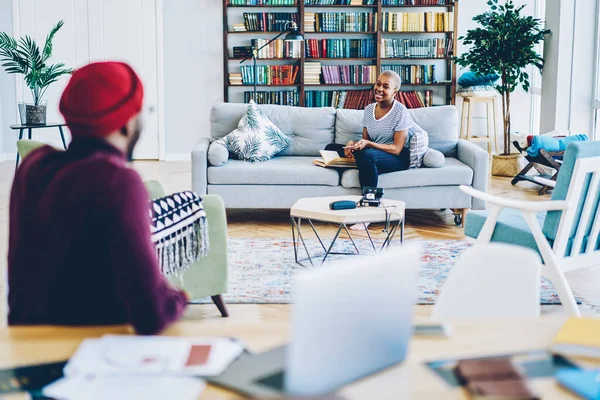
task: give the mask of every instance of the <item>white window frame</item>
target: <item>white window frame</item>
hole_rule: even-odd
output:
[[[530,76],[530,125],[529,130],[530,134],[538,134],[540,127],[541,97],[542,93],[542,79],[541,74],[535,66],[532,66]],[[534,17],[540,19],[545,22],[545,14],[546,0],[535,0],[534,7]],[[534,50],[539,54],[543,54],[543,42],[536,45]]]
[[[598,25],[600,22],[600,0],[596,1],[596,27],[595,38],[596,42],[595,49],[595,61],[594,84],[595,91],[593,104],[592,105],[594,113],[592,124],[592,140],[600,140],[600,28]]]

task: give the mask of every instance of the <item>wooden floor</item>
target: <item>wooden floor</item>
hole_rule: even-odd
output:
[[[228,210],[228,228],[230,237],[249,238],[272,238],[277,239],[290,237],[289,210]],[[221,319],[215,306],[209,305],[194,305],[187,310],[186,319],[202,319],[208,324],[248,323],[288,321],[290,305],[228,305],[231,317],[227,319]],[[407,210],[405,239],[445,239],[466,240],[462,228],[455,226],[451,211]],[[160,181],[168,192],[191,189],[191,166],[189,162],[136,162],[134,166],[140,173],[144,180],[155,179]],[[0,299],[0,312],[4,315],[6,309],[5,298],[6,294],[5,287],[6,254],[8,235],[8,213],[9,195],[14,169],[14,163],[4,161],[0,166],[0,254]],[[581,307],[584,314],[600,313],[600,289],[597,283],[600,282],[600,268],[572,272],[567,276],[574,290],[587,301]],[[494,178],[490,182],[489,192],[508,198],[542,201],[549,199],[549,195],[537,196],[537,186],[525,182],[513,187],[509,178]],[[543,314],[564,314],[561,306],[543,306]],[[323,225],[318,229],[327,237],[333,237],[336,227]],[[431,306],[416,306],[417,316],[428,316],[431,311]],[[381,236],[382,225],[371,225],[370,233]],[[3,317],[0,323],[6,323]]]

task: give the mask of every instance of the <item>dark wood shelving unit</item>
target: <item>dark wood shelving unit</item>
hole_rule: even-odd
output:
[[[257,61],[287,61],[299,66],[296,83],[287,85],[257,85],[257,87],[298,87],[298,105],[303,107],[306,88],[313,92],[320,87],[327,88],[338,87],[363,89],[373,84],[304,84],[304,61],[326,61],[328,65],[336,61],[353,61],[369,63],[364,65],[376,65],[377,74],[381,71],[381,65],[394,62],[400,65],[405,65],[419,61],[436,61],[446,63],[446,75],[441,83],[427,84],[420,84],[402,83],[402,87],[445,87],[446,97],[445,104],[455,104],[456,82],[456,66],[450,56],[440,57],[409,57],[381,58],[382,39],[392,36],[420,38],[424,35],[441,36],[453,41],[453,52],[457,47],[458,7],[458,0],[450,4],[438,5],[382,5],[380,0],[374,5],[305,5],[303,0],[297,0],[296,5],[228,5],[228,0],[223,0],[223,42],[224,92],[224,100],[229,102],[229,89],[235,87],[252,88],[253,84],[235,85],[229,84],[230,61],[237,61],[236,69],[243,58],[229,57],[230,51],[228,41],[228,35],[254,35],[260,38],[271,38],[282,32],[246,31],[229,31],[228,9],[246,9],[250,13],[254,9],[281,9],[289,12],[297,9],[300,33],[306,37],[326,35],[331,35],[326,39],[333,39],[355,35],[358,39],[368,35],[376,42],[375,57],[369,58],[347,58],[325,57],[313,58],[305,56],[304,46],[301,50],[301,58],[258,58]],[[340,12],[344,9],[363,9],[377,15],[378,26],[376,31],[358,32],[304,32],[304,20],[305,8],[317,13],[319,9],[331,9],[325,12]],[[444,9],[454,12],[454,31],[426,32],[394,32],[382,31],[383,12],[393,12],[401,9],[408,9],[416,12],[420,9]],[[268,10],[267,12],[276,12],[276,10]]]

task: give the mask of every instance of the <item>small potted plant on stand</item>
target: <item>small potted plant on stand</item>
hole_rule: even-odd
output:
[[[504,4],[499,4],[499,0],[487,0],[490,10],[473,18],[473,20],[482,26],[468,31],[466,35],[458,38],[466,45],[471,45],[470,49],[458,57],[453,58],[458,65],[469,68],[478,75],[485,75],[493,72],[500,76],[500,83],[494,85],[502,97],[503,133],[503,151],[501,155],[494,155],[492,163],[492,175],[515,176],[520,170],[521,154],[511,154],[510,149],[511,120],[510,107],[510,95],[519,85],[527,92],[530,86],[528,73],[523,69],[532,64],[541,71],[543,67],[544,60],[535,50],[535,45],[543,41],[546,34],[551,32],[543,28],[541,21],[531,16],[522,15],[521,12],[525,5],[515,7],[513,0],[506,0]]]
[[[42,51],[30,36],[21,37],[18,41],[4,32],[0,32],[0,61],[8,74],[23,74],[25,82],[30,89],[32,94],[33,104],[18,104],[22,123],[29,125],[42,125],[46,123],[46,106],[42,99],[49,85],[58,80],[60,76],[71,73],[73,69],[67,68],[61,63],[45,65],[52,54],[52,40],[59,29],[63,26],[64,22],[60,20],[47,36]]]

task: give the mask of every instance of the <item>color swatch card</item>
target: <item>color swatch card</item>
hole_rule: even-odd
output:
[[[187,338],[183,337],[107,335],[100,339],[90,339],[83,341],[66,366],[64,372],[66,377],[72,377],[80,375],[117,375],[128,374],[212,376],[218,375],[234,360],[240,355],[245,348],[240,342],[226,338]]]

